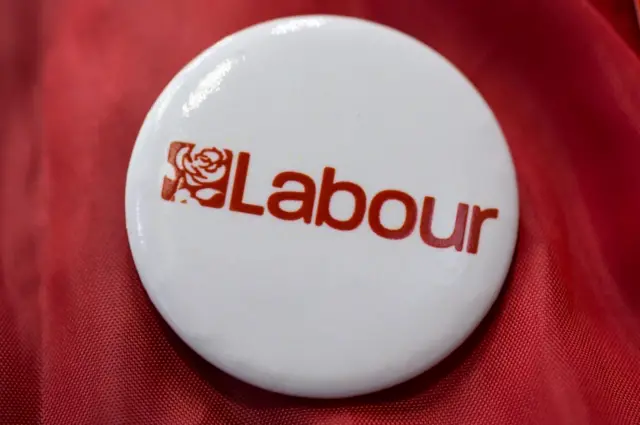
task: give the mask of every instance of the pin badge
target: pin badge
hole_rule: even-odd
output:
[[[355,396],[393,386],[428,370],[461,344],[484,317],[500,291],[511,261],[518,227],[518,195],[512,159],[496,119],[476,89],[451,63],[427,46],[395,30],[367,21],[344,17],[306,16],[265,22],[231,35],[193,59],[166,87],[147,115],[133,149],[126,185],[126,219],[130,245],[138,272],[150,299],[175,332],[202,357],[229,374],[263,389],[297,396],[327,398]]]

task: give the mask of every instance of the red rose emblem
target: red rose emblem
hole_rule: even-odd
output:
[[[170,147],[168,161],[172,165],[175,176],[166,176],[163,183],[162,194],[163,199],[176,202],[185,203],[196,202],[204,206],[219,208],[224,205],[228,183],[232,157],[232,151],[211,147],[207,147],[195,152],[195,145],[191,143],[173,142]]]
[[[176,153],[176,167],[185,173],[185,177],[189,185],[198,186],[214,183],[224,177],[227,172],[227,164],[224,152],[214,148],[205,148],[193,156],[191,148],[184,146]]]

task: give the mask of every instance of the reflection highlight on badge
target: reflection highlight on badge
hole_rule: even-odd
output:
[[[326,24],[326,20],[322,18],[295,18],[297,19],[292,19],[284,23],[278,25],[271,30],[271,35],[281,35],[299,31],[305,29],[314,28],[318,28]]]
[[[227,59],[220,63],[199,82],[195,90],[189,94],[188,100],[182,107],[182,113],[184,117],[189,117],[190,112],[198,108],[207,98],[211,93],[219,91],[225,77],[231,72],[232,68],[240,62],[240,59],[236,58]],[[245,56],[242,56],[241,60],[245,60]]]

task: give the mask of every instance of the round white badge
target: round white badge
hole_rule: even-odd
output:
[[[277,20],[251,27],[222,40],[189,63],[168,85],[147,115],[133,150],[126,185],[126,219],[131,248],[143,285],[157,309],[180,337],[202,357],[233,376],[264,389],[305,397],[347,397],[386,388],[418,375],[448,355],[473,331],[496,299],[509,268],[516,239],[518,216],[516,179],[510,153],[492,112],[472,85],[446,59],[411,37],[383,26],[349,17],[310,16]]]

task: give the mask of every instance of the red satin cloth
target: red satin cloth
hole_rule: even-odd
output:
[[[632,0],[497,0],[490,2],[455,0],[268,0],[109,1],[105,0],[0,0],[0,332],[0,424],[246,424],[250,425],[345,424],[640,424],[640,59],[640,34]],[[172,76],[195,55],[225,35],[262,20],[289,15],[310,13],[343,14],[367,18],[398,28],[426,42],[456,64],[480,90],[497,115],[512,150],[519,181],[521,212],[519,240],[510,277],[498,302],[472,337],[449,358],[417,379],[381,393],[344,401],[301,400],[263,392],[225,375],[196,356],[167,327],[148,300],[134,268],[126,237],[123,201],[126,169],[134,140],[149,107]]]

